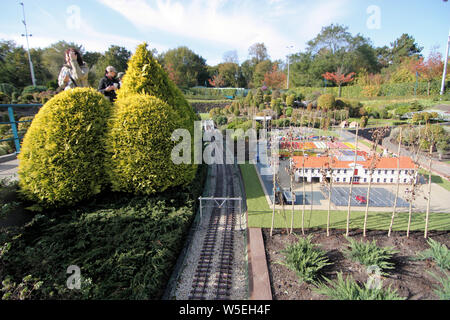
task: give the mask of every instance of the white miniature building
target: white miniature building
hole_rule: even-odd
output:
[[[328,180],[332,178],[334,184],[350,184],[354,172],[354,184],[369,184],[370,174],[369,170],[371,163],[370,159],[365,159],[361,157],[356,162],[356,167],[354,161],[340,161],[337,157],[333,157],[333,162],[330,166],[330,157],[310,157],[294,156],[295,167],[297,168],[294,176],[297,183],[304,179],[308,182],[322,182],[324,175],[320,171],[325,170],[325,176]],[[390,158],[382,157],[375,163],[372,176],[372,183],[377,184],[397,184],[397,176],[402,184],[406,184],[416,177],[416,166],[409,157],[400,157],[400,175],[398,176],[397,164],[397,158]],[[332,167],[332,173],[328,168]],[[303,170],[303,160],[304,162],[304,173]]]

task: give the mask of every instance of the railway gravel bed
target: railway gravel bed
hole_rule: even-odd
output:
[[[248,300],[247,245],[247,233],[245,215],[240,215],[237,201],[227,201],[220,207],[211,201],[203,206],[202,219],[198,219],[197,224],[193,226],[193,233],[182,264],[175,278],[175,283],[167,298],[179,300]],[[209,189],[215,192],[210,192],[209,196],[220,197],[237,197],[242,196],[237,168],[233,165],[219,165],[215,164],[210,167],[210,178]]]

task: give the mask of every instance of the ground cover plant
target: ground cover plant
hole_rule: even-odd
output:
[[[320,249],[319,246],[311,242],[311,237],[301,238],[299,236],[297,242],[289,245],[282,251],[284,259],[278,262],[280,264],[294,271],[298,277],[300,282],[314,282],[318,280],[321,270],[328,265],[330,265],[326,256],[326,252]]]
[[[207,167],[202,165],[194,181],[189,186],[173,188],[164,193],[151,196],[136,196],[128,194],[105,192],[88,201],[82,202],[78,206],[57,210],[45,210],[35,215],[32,221],[21,227],[0,228],[0,279],[4,284],[0,287],[4,298],[18,299],[22,297],[32,299],[159,299],[162,295],[184,241],[187,230],[197,209],[195,200],[202,193]],[[70,265],[79,266],[81,274],[81,290],[70,290],[67,286],[68,277],[67,270]],[[24,287],[29,288],[22,293]]]
[[[322,282],[317,284],[317,289],[313,289],[318,293],[326,296],[332,300],[404,300],[405,298],[399,296],[394,288],[394,290],[389,287],[385,288],[372,288],[366,285],[359,285],[350,275],[344,280],[342,273],[337,273],[337,279],[333,281],[329,279],[325,279],[326,283]]]
[[[408,239],[403,232],[394,231],[389,238],[385,231],[368,231],[365,239],[361,229],[352,229],[350,233],[352,239],[370,241],[375,240],[380,247],[394,247],[398,252],[393,258],[396,267],[385,274],[380,274],[369,268],[361,268],[361,264],[350,259],[345,254],[344,249],[348,243],[343,234],[343,230],[331,229],[329,236],[324,228],[318,228],[307,230],[307,234],[311,237],[311,241],[325,251],[330,263],[322,272],[323,280],[309,283],[305,282],[299,283],[297,273],[281,265],[277,262],[284,257],[283,251],[288,246],[296,242],[301,233],[301,229],[294,229],[291,235],[283,229],[274,229],[272,237],[269,228],[262,229],[272,294],[274,300],[291,300],[366,299],[377,299],[398,298],[413,300],[429,300],[444,299],[449,293],[449,282],[448,271],[444,272],[435,264],[427,260],[421,260],[413,259],[418,252],[422,252],[429,247],[422,231],[412,231]],[[448,246],[449,242],[449,231],[434,231],[429,234],[439,242]],[[343,279],[339,281],[339,273]]]
[[[377,246],[376,241],[368,242],[358,241],[351,238],[346,238],[349,242],[349,249],[345,249],[344,252],[350,260],[358,262],[362,265],[368,267],[372,266],[376,266],[383,270],[390,269],[394,269],[395,266],[393,262],[391,261],[394,255],[398,252],[391,247],[386,247],[386,248]]]

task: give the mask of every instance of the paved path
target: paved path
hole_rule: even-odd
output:
[[[0,179],[3,179],[18,180],[17,172],[19,163],[19,159],[13,159],[15,160],[11,160],[4,162],[0,162]]]

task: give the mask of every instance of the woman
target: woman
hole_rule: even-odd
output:
[[[62,68],[59,75],[58,80],[59,87],[65,90],[77,87],[89,87],[88,78],[89,69],[87,64],[83,60],[79,51],[72,48],[70,48],[65,51],[65,60],[66,64]]]

